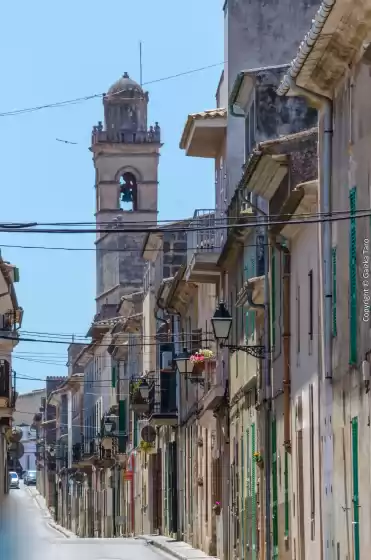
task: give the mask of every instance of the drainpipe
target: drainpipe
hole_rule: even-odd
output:
[[[321,528],[323,523],[322,542],[324,559],[331,559],[332,540],[333,536],[332,525],[332,501],[333,453],[332,416],[333,400],[332,377],[332,325],[331,321],[332,309],[332,263],[331,259],[332,241],[332,227],[330,221],[325,221],[320,224],[321,233],[320,246],[320,279],[323,290],[321,300],[321,329],[323,334],[321,338],[322,346],[321,350],[322,372],[322,414],[321,425],[323,429],[322,434],[323,447],[322,452],[322,468],[323,476],[322,483],[324,487],[323,496],[329,503],[323,508]],[[322,167],[319,171],[320,195],[320,215],[329,215],[331,211],[332,154],[333,114],[332,101],[326,97],[297,86],[294,80],[289,78],[290,88],[297,96],[306,98],[310,106],[322,110],[324,119],[322,158]]]

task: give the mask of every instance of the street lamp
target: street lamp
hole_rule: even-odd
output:
[[[232,324],[232,318],[225,305],[223,301],[220,301],[218,306],[211,320],[213,330],[215,339],[219,342],[228,339],[231,330]]]
[[[179,373],[186,376],[188,372],[190,372],[192,368],[190,365],[190,353],[186,350],[188,349],[184,348],[183,351],[176,355],[175,360]],[[189,368],[188,370],[188,366],[190,366]]]
[[[109,435],[112,433],[114,425],[114,423],[108,416],[104,421],[104,428],[105,434]]]
[[[229,338],[233,320],[223,301],[220,302],[211,320],[213,330],[215,339],[219,342],[221,348],[228,348],[232,354],[237,351],[243,351],[258,359],[263,358],[265,354],[265,347],[261,346],[239,345],[227,344],[223,342]]]

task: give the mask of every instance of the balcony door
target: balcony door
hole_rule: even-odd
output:
[[[0,397],[4,397],[9,398],[10,396],[10,365],[8,361],[6,360],[0,360]]]

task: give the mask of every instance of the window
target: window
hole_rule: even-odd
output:
[[[336,309],[337,301],[337,249],[335,246],[332,250],[332,331],[333,337],[337,337],[337,307]]]
[[[309,387],[309,426],[310,448],[310,493],[311,515],[311,540],[315,540],[315,477],[314,454],[314,416],[313,393],[313,386],[312,383]]]
[[[309,297],[308,295],[309,311],[308,315],[309,321],[309,341],[312,342],[313,340],[313,271],[311,270],[308,275],[309,283]]]
[[[137,183],[136,179],[132,173],[126,172],[121,176],[119,181],[120,187],[120,205],[121,209],[128,211],[135,211],[138,209],[137,192]]]
[[[297,334],[296,333],[297,338],[297,353],[299,356],[300,352],[300,324],[301,320],[300,313],[300,286],[297,286],[297,295],[296,299],[297,305],[297,330],[296,328]]]

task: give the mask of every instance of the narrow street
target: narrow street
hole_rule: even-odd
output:
[[[128,560],[139,558],[143,560],[159,560],[165,556],[153,550],[142,541],[133,539],[90,539],[68,538],[47,524],[51,518],[40,508],[31,493],[22,483],[19,490],[12,489],[6,499],[0,511],[0,557],[26,560],[34,560],[46,557],[50,560]]]

